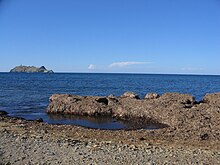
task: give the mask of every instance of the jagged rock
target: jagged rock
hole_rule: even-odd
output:
[[[122,95],[120,96],[123,98],[132,98],[139,99],[139,97],[136,93],[132,92],[126,92]]]
[[[48,70],[43,66],[42,66],[39,68],[38,68],[34,66],[24,66],[20,65],[22,66],[17,66],[14,68],[10,70],[10,72],[14,72],[16,73],[20,72],[29,73],[53,73],[53,72],[52,70]]]
[[[9,114],[5,111],[1,111],[0,109],[0,116],[6,115]]]
[[[58,95],[60,94],[55,94],[50,97],[50,103],[47,110],[48,113],[61,113],[66,114],[85,115],[93,116],[102,115],[110,115],[111,113],[111,105],[109,105],[109,102],[111,102],[111,104],[114,104],[109,98],[105,97],[100,97],[94,96],[96,97],[90,96],[84,96],[86,97],[73,95],[64,94]]]
[[[144,98],[147,99],[155,99],[159,98],[159,95],[156,93],[147,93]]]

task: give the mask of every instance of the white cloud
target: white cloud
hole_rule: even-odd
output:
[[[111,64],[108,66],[109,68],[120,67],[124,67],[132,65],[139,65],[148,64],[151,62],[138,62],[131,61],[127,62],[115,62]]]
[[[182,71],[202,71],[204,69],[200,68],[196,68],[188,67],[186,68],[181,68]]]
[[[89,70],[94,70],[96,66],[94,64],[90,64],[88,67]]]

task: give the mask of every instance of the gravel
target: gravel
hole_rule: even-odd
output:
[[[171,143],[153,143],[143,140],[133,143],[126,141],[127,139],[120,141],[113,139],[109,141],[100,138],[96,140],[96,137],[90,138],[82,138],[70,137],[59,134],[57,134],[56,125],[48,127],[46,132],[43,124],[35,122],[19,123],[19,125],[16,120],[14,121],[0,121],[0,164],[10,164],[17,165],[26,164],[30,165],[35,164],[106,164],[147,164],[151,165],[158,164],[220,164],[220,150],[208,149],[203,147],[195,146],[175,145]],[[80,130],[74,133],[80,135]]]

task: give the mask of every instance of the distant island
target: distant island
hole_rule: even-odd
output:
[[[55,73],[51,70],[48,70],[44,67],[46,66],[42,66],[38,68],[39,67],[31,66],[27,66],[19,65],[21,66],[16,66],[16,67],[10,70],[10,72],[15,73]]]

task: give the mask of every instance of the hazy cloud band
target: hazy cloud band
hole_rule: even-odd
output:
[[[120,67],[124,67],[132,65],[142,65],[152,63],[150,62],[138,62],[132,61],[128,61],[126,62],[115,62],[111,64],[108,66],[109,68]]]

